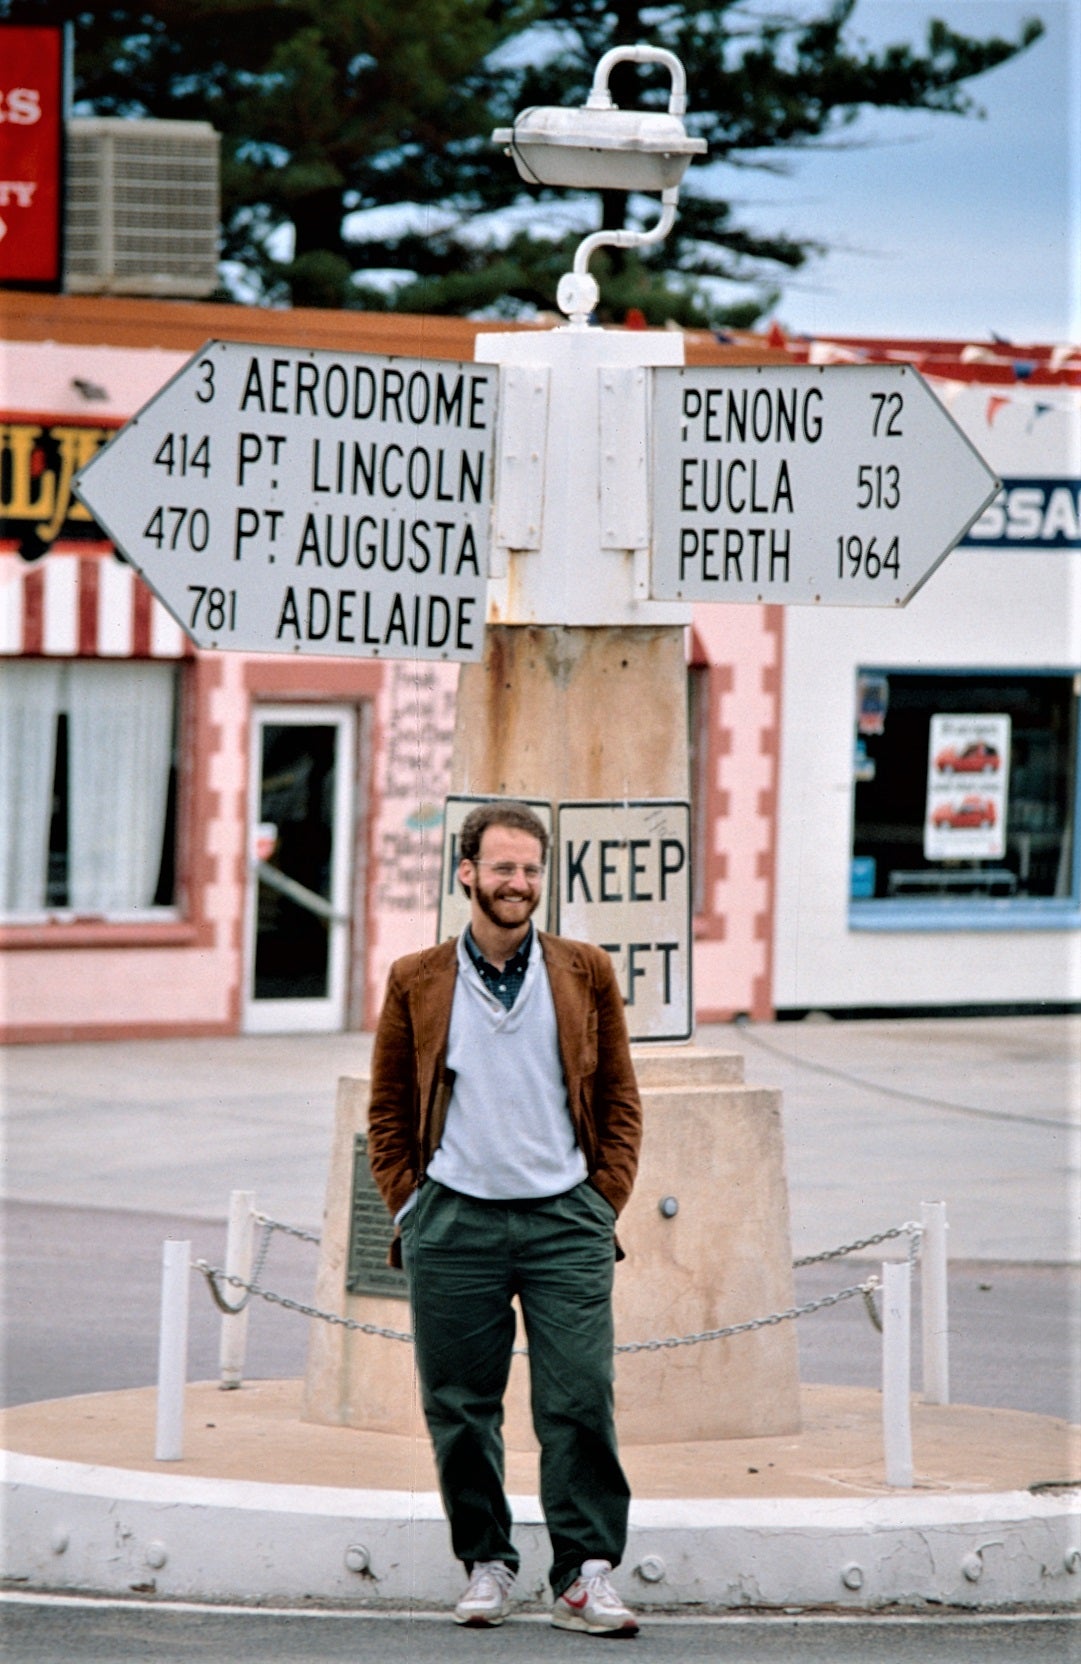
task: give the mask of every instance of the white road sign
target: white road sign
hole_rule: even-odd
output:
[[[651,595],[658,599],[883,606],[905,604],[995,497],[1000,483],[919,375],[910,366],[812,366],[657,368],[654,373],[652,484],[653,540]]]
[[[692,914],[690,808],[685,801],[639,800],[565,803],[558,805],[558,868],[557,933],[604,947],[614,959],[632,1041],[685,1040],[693,1033],[691,958]]]
[[[249,651],[368,657],[478,660],[483,652],[491,515],[491,466],[498,372],[493,366],[360,355],[211,341],[98,454],[76,480],[76,493],[198,646]]]

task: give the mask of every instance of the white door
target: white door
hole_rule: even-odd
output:
[[[351,927],[349,915],[353,868],[356,719],[349,706],[254,706],[252,714],[249,803],[246,970],[243,1027],[247,1033],[334,1032],[345,1028]]]

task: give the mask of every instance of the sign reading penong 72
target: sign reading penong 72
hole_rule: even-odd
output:
[[[910,365],[657,368],[654,372],[652,489],[653,539],[650,592],[656,599],[888,606],[906,603],[997,494],[997,478],[923,380]]]
[[[478,660],[483,652],[491,515],[491,466],[498,372],[490,366],[210,341],[83,470],[74,490],[198,647],[365,657]]]

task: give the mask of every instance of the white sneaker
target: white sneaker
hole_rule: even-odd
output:
[[[560,1628],[617,1637],[632,1637],[638,1633],[639,1625],[632,1612],[623,1604],[609,1581],[612,1565],[604,1560],[589,1560],[582,1565],[579,1577],[555,1600],[551,1623]]]
[[[454,1612],[455,1622],[472,1627],[494,1627],[504,1623],[510,1591],[516,1574],[501,1561],[475,1562],[471,1572],[468,1585]]]

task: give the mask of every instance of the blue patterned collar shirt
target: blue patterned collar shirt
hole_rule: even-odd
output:
[[[482,954],[476,944],[469,926],[465,929],[464,940],[470,959],[483,983],[508,1011],[512,1008],[523,984],[528,966],[533,940],[533,927],[531,923],[526,935],[519,947],[501,970],[492,965]]]

